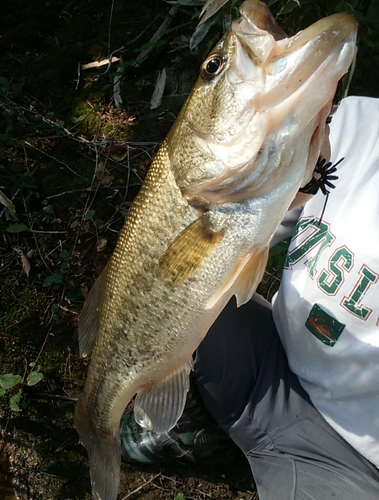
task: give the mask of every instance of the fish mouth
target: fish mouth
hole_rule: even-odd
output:
[[[357,21],[352,16],[342,13],[329,16],[318,21],[291,37],[287,37],[284,32],[276,23],[270,11],[257,0],[243,2],[240,8],[241,17],[232,23],[232,31],[237,40],[235,58],[230,67],[229,78],[236,82],[239,78],[244,81],[262,79],[261,85],[264,90],[260,97],[259,108],[264,109],[282,102],[301,88],[305,88],[309,85],[323,84],[322,79],[337,81],[347,70],[356,52]],[[251,64],[245,64],[249,58]],[[244,59],[244,64],[240,65],[242,59]],[[245,53],[243,57],[241,52]]]

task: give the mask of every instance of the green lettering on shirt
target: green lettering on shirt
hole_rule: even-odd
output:
[[[359,270],[360,277],[351,294],[347,297],[345,296],[342,302],[342,306],[350,312],[360,318],[365,319],[372,313],[372,309],[365,307],[360,304],[361,299],[367,291],[370,286],[378,281],[379,275],[370,270],[367,266],[363,265],[360,271]]]
[[[287,269],[291,269],[295,263],[299,262],[308,253],[318,245],[317,253],[307,261],[307,266],[309,274],[313,278],[315,274],[318,260],[325,247],[330,246],[334,239],[334,236],[329,232],[329,223],[322,222],[313,217],[307,217],[299,220],[295,228],[293,239],[309,228],[311,228],[310,232],[302,242],[288,251],[284,267]]]
[[[320,287],[327,295],[335,295],[343,283],[344,275],[344,271],[350,271],[353,264],[353,253],[345,246],[338,249],[334,252],[329,261],[329,270],[324,269],[320,274],[318,281]]]

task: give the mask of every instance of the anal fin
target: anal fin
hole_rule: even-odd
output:
[[[142,426],[158,433],[166,432],[173,428],[181,416],[183,412],[190,384],[189,374],[192,369],[192,359],[180,369],[172,375],[155,385],[145,392],[138,393],[135,400],[134,413],[136,422]]]

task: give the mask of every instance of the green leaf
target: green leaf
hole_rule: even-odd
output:
[[[110,83],[108,83],[104,85],[101,88],[101,92],[102,92],[110,88],[113,88],[113,85]]]
[[[16,92],[20,91],[21,87],[19,84],[15,83],[14,83],[10,85],[10,89],[12,92]]]
[[[9,87],[9,82],[7,78],[2,76],[0,76],[0,85],[3,85]]]
[[[60,256],[61,258],[65,260],[69,258],[70,254],[70,252],[69,251],[64,249],[64,250],[61,251]]]
[[[289,13],[297,7],[300,5],[294,0],[291,0],[285,4],[280,11],[279,15],[280,14],[287,14]]]
[[[70,228],[75,228],[79,226],[79,222],[80,221],[76,220],[72,222],[70,226]]]
[[[95,214],[95,210],[88,210],[84,216],[84,219],[87,221],[91,219],[92,219],[92,218]]]
[[[62,283],[62,274],[60,270],[54,270],[53,272],[54,278],[54,282],[57,283]]]
[[[6,230],[11,233],[19,233],[29,229],[28,228],[25,224],[21,223],[17,223],[10,225]]]
[[[378,24],[379,22],[379,6],[377,2],[373,0],[370,5],[367,11],[366,17],[367,21],[373,24]]]
[[[186,500],[186,498],[184,494],[182,493],[177,493],[174,498],[174,500]]]
[[[278,267],[283,267],[287,252],[290,240],[290,238],[282,241],[273,246],[270,250],[269,254],[269,258],[267,264],[267,269]]]
[[[5,374],[0,376],[0,386],[4,389],[9,389],[20,383],[22,381],[22,377],[20,375],[6,374]]]
[[[46,277],[44,281],[43,282],[43,286],[46,287],[50,286],[51,285],[55,282],[55,277],[53,275],[49,275],[51,276]]]
[[[74,288],[70,290],[67,290],[66,292],[66,296],[71,303],[80,300],[81,296],[82,296],[80,288]]]
[[[128,156],[129,152],[128,151],[120,155],[112,154],[111,153],[111,158],[116,161],[121,162]]]
[[[211,27],[219,21],[220,16],[219,12],[217,15],[215,15],[197,27],[190,40],[190,49],[191,51],[195,49],[205,37],[209,31]]]
[[[43,379],[43,375],[41,372],[37,371],[32,371],[27,378],[27,385],[29,386],[33,386],[37,384]]]
[[[47,249],[49,247],[49,243],[47,239],[44,237],[42,237],[38,239],[38,242],[40,246],[44,249]]]
[[[54,207],[52,205],[48,205],[44,207],[43,206],[43,210],[45,213],[52,214],[54,213]]]
[[[80,115],[79,117],[71,116],[71,121],[75,124],[76,124],[84,120],[86,116],[87,115]]]
[[[9,405],[12,410],[16,412],[20,412],[21,410],[18,404],[20,400],[22,393],[22,391],[20,391],[9,398]]]
[[[1,388],[0,389],[0,397],[2,397],[5,393],[6,392],[5,389]]]
[[[56,303],[52,305],[51,310],[53,316],[55,316],[57,313],[59,309],[59,304]]]

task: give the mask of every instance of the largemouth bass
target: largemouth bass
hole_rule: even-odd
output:
[[[159,432],[167,431],[174,426],[182,413],[189,385],[192,355],[223,308],[234,294],[241,305],[251,297],[264,272],[270,240],[299,188],[309,180],[319,154],[327,118],[338,81],[348,69],[355,54],[356,21],[348,15],[338,14],[323,19],[290,38],[277,26],[268,8],[257,0],[247,0],[240,8],[241,17],[235,21],[201,66],[199,77],[171,130],[153,161],[142,187],[130,210],[112,257],[88,295],[79,323],[79,344],[82,355],[92,355],[85,386],[75,409],[75,424],[81,441],[88,450],[93,499],[115,500],[118,492],[120,461],[119,421],[126,406],[136,393],[135,418],[141,425]]]

